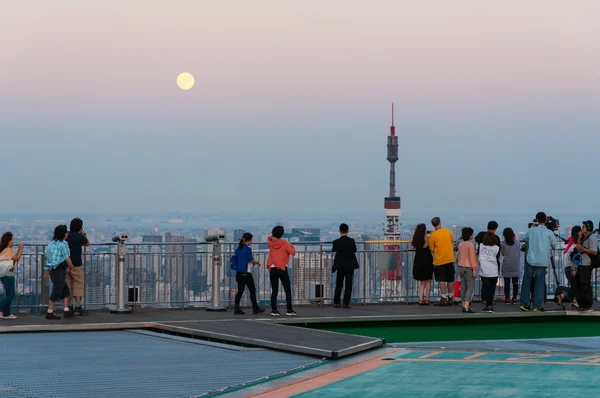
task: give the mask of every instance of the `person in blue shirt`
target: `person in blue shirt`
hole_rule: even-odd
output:
[[[72,263],[70,257],[70,253],[69,246],[66,240],[68,234],[67,225],[60,225],[55,228],[53,239],[48,245],[46,249],[46,261],[44,265],[44,279],[50,277],[52,284],[52,290],[49,301],[46,319],[53,320],[62,319],[54,314],[55,302],[63,300],[63,318],[69,318],[73,317],[73,311],[70,311],[69,304],[71,294],[66,282],[66,274],[71,271]]]
[[[557,240],[553,232],[545,226],[547,219],[546,213],[540,212],[536,216],[538,226],[529,229],[522,238],[528,243],[528,248],[526,258],[526,264],[523,277],[520,299],[520,310],[525,311],[530,311],[528,306],[531,292],[532,281],[535,277],[535,289],[533,293],[533,312],[544,312],[542,307],[545,291],[545,278],[547,270],[551,263],[552,250],[557,247]]]
[[[256,289],[252,275],[248,270],[248,264],[259,265],[259,262],[253,258],[252,250],[250,247],[252,243],[253,235],[249,233],[244,233],[235,252],[232,263],[232,269],[236,271],[236,281],[238,285],[238,289],[235,298],[235,304],[234,315],[243,315],[246,313],[240,309],[240,302],[245,289],[247,287],[250,294],[251,301],[253,306],[253,314],[259,314],[265,312],[265,310],[258,307],[256,295]]]

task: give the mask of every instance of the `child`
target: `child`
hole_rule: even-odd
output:
[[[272,236],[268,236],[268,241],[269,253],[267,261],[267,265],[269,272],[269,276],[272,288],[271,301],[271,308],[272,306],[271,316],[279,316],[280,314],[277,308],[278,285],[280,280],[286,295],[286,300],[287,308],[286,315],[291,316],[298,315],[292,308],[292,300],[290,280],[287,267],[290,257],[296,254],[294,246],[281,239],[284,234],[284,228],[281,226],[275,226],[272,231]]]
[[[495,312],[492,306],[496,288],[498,276],[498,268],[497,255],[500,249],[497,245],[497,240],[495,234],[491,232],[486,232],[479,250],[479,264],[481,280],[484,288],[484,295],[483,300],[486,304],[483,312],[491,313]]]
[[[478,263],[475,246],[472,241],[474,233],[473,228],[462,228],[462,238],[463,242],[458,245],[458,271],[461,283],[460,295],[463,307],[462,310],[463,313],[473,313],[474,311],[469,307],[474,294],[475,284],[475,278],[477,275]]]
[[[251,248],[250,247],[252,243],[253,235],[249,233],[244,233],[238,247],[235,251],[234,258],[235,259],[232,263],[232,267],[236,272],[236,281],[238,284],[238,290],[235,299],[235,304],[234,315],[242,315],[246,314],[240,309],[240,302],[246,286],[248,287],[248,289],[253,307],[253,314],[259,314],[265,312],[265,310],[258,307],[256,295],[256,290],[252,274],[248,270],[248,264],[259,265],[258,261],[254,260]]]
[[[341,237],[333,242],[332,251],[336,253],[332,268],[332,272],[337,272],[335,293],[334,298],[334,308],[340,308],[340,303],[342,288],[345,282],[344,298],[343,302],[344,308],[350,308],[350,302],[352,290],[354,271],[359,268],[358,261],[356,257],[357,248],[354,239],[348,237],[349,229],[348,225],[344,223],[340,225],[339,230]]]

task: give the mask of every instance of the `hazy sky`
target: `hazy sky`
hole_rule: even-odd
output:
[[[598,213],[600,137],[600,1],[509,0],[267,1],[93,1],[33,0],[25,2],[4,2],[0,9],[0,165],[7,174],[0,204],[3,211],[198,211],[211,210],[361,212],[379,210],[388,191],[388,164],[385,158],[393,100],[396,104],[396,124],[400,142],[398,185],[405,212],[444,214],[451,211],[488,213],[533,212],[541,208],[558,216],[571,211]],[[180,91],[175,82],[180,72],[193,73],[197,83],[191,91]]]

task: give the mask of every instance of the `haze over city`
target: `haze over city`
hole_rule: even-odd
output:
[[[3,139],[2,169],[10,172],[1,208],[3,213],[113,213],[185,211],[198,212],[365,214],[381,212],[388,181],[385,145],[391,119],[391,103],[396,102],[396,130],[399,137],[398,194],[402,197],[404,214],[535,214],[540,208],[551,214],[595,213],[599,188],[595,180],[600,121],[600,42],[596,27],[600,4],[593,1],[564,2],[560,1],[343,1],[284,3],[275,1],[219,3],[179,1],[176,7],[162,0],[130,3],[61,1],[4,4],[0,19],[0,31],[5,38],[0,56],[0,129]],[[186,92],[177,88],[176,77],[184,71],[195,75],[195,86]]]

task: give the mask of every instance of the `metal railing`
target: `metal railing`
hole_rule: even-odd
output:
[[[151,309],[183,309],[197,307],[206,307],[211,303],[213,291],[212,281],[213,271],[212,245],[207,243],[191,243],[139,244],[126,244],[124,292],[126,304],[134,310]],[[357,256],[360,267],[355,273],[351,302],[356,305],[379,303],[410,303],[418,301],[418,282],[413,279],[414,252],[407,241],[394,242],[394,251],[387,250],[382,242],[357,243],[358,249]],[[335,287],[335,275],[331,271],[333,260],[330,243],[295,243],[297,253],[288,263],[288,270],[292,284],[293,301],[296,306],[310,304],[320,306],[332,303]],[[115,307],[117,303],[118,269],[117,244],[104,244],[88,246],[84,252],[84,265],[85,285],[84,304],[87,309],[97,310]],[[14,311],[41,314],[47,306],[51,282],[42,277],[45,258],[45,245],[28,245],[16,268],[16,298],[13,302]],[[223,243],[220,258],[221,266],[216,269],[219,274],[219,296],[222,303],[232,307],[237,290],[234,271],[230,271],[229,260],[238,244]],[[271,290],[268,271],[265,265],[268,254],[265,244],[253,244],[254,257],[262,264],[250,267],[256,286],[259,305],[270,306]],[[564,270],[562,250],[556,249],[554,256],[559,285],[568,285]],[[547,292],[551,293],[557,287],[551,268],[546,275]],[[503,297],[503,279],[499,278],[496,295]],[[432,284],[432,300],[438,296],[438,287],[434,280]],[[598,295],[597,279],[594,271],[593,286],[595,299]],[[480,282],[476,279],[476,300],[480,298]],[[242,298],[242,305],[250,305],[247,291]],[[278,301],[284,303],[284,294],[281,288]],[[0,295],[4,294],[0,284]],[[521,252],[521,263],[524,256]]]

